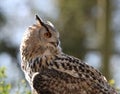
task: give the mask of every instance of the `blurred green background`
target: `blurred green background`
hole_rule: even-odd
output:
[[[19,49],[20,44],[23,34],[27,27],[35,23],[35,14],[38,14],[44,21],[48,20],[52,22],[60,33],[61,45],[65,53],[72,55],[79,58],[98,69],[103,73],[108,80],[114,79],[115,83],[115,87],[120,87],[120,0],[0,0],[0,94],[30,94],[29,91],[28,93],[29,89],[28,83],[24,81],[25,79],[23,73],[20,68],[20,64],[21,62],[20,58]],[[6,90],[6,93],[1,93]]]

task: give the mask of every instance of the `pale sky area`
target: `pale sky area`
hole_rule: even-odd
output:
[[[0,39],[5,38],[9,38],[9,39],[12,43],[13,44],[19,47],[23,34],[27,27],[34,23],[35,21],[35,16],[36,12],[38,14],[44,19],[43,15],[42,15],[38,13],[42,13],[46,15],[46,17],[49,17],[55,20],[56,19],[58,18],[59,14],[59,10],[56,3],[53,2],[56,0],[31,0],[29,3],[29,0],[0,0],[0,10],[1,12],[1,8],[6,15],[6,17],[8,22],[7,23],[4,27],[0,29],[2,32],[0,36]],[[19,71],[20,57],[18,53],[18,61],[16,65],[11,65],[12,63],[10,62],[14,62],[8,54],[4,53],[3,53],[1,54],[0,55],[0,66],[6,66],[7,68],[7,72],[8,77],[7,81],[10,82],[15,83],[19,83],[19,81],[23,78],[21,75],[20,69]],[[116,4],[117,8],[113,16],[114,17],[113,21],[114,27],[112,28],[117,28],[115,32],[119,32],[119,35],[114,35],[116,36],[114,40],[115,42],[115,49],[116,47],[119,51],[120,49],[120,0],[116,0]],[[114,55],[111,59],[111,70],[114,74],[114,79],[117,81],[116,86],[120,87],[120,56],[116,55]],[[86,55],[85,63],[86,62],[95,67],[99,69],[101,65],[100,64],[101,60],[100,55],[100,53],[95,53],[91,52]],[[28,6],[32,6],[36,8],[38,10],[33,10]],[[14,89],[13,90],[18,90],[14,87],[13,87]],[[31,9],[34,12],[32,13],[31,14]],[[17,78],[15,82],[14,79],[14,78]],[[11,93],[12,94],[14,94],[12,90]],[[14,70],[11,69],[15,68],[14,69]],[[6,34],[7,33],[9,34]],[[19,51],[19,48],[18,49]]]

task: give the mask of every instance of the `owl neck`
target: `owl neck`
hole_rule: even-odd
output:
[[[33,59],[37,57],[41,57],[39,58],[44,57],[48,57],[48,58],[58,55],[62,53],[61,51],[61,47],[58,46],[57,48],[51,48],[53,47],[46,48],[42,46],[31,46],[35,48],[33,48],[29,47],[29,45],[22,45],[20,51],[21,49],[20,53],[21,51],[21,57],[23,62],[28,62]]]
[[[46,50],[40,47],[40,45],[37,49],[37,47],[31,50],[27,48],[29,47],[22,46],[21,49],[21,55],[22,61],[21,66],[24,71],[25,69],[25,71],[30,69],[31,68],[32,68],[32,72],[37,72],[44,68],[49,66],[49,63],[54,61],[55,57],[60,54],[62,54],[61,49],[59,47],[55,50],[51,49],[53,48],[49,49],[46,49]],[[32,73],[31,76],[32,78]]]

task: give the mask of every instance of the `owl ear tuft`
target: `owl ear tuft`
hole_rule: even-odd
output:
[[[37,15],[36,14],[36,19],[37,25],[42,26],[44,24],[41,18]]]

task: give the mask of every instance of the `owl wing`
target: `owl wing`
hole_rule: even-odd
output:
[[[82,88],[84,88],[84,86],[85,84],[87,88],[89,86],[84,82],[86,81],[83,81],[77,78],[73,77],[70,75],[66,73],[61,72],[54,69],[47,69],[43,70],[40,74],[39,72],[36,76],[35,74],[33,81],[33,85],[34,89],[39,93],[37,94],[83,94],[82,92],[84,91],[82,90],[86,91]],[[83,82],[80,84],[84,84],[84,85],[80,85],[79,86],[80,82]]]
[[[44,69],[43,71],[35,75],[33,79],[33,87],[37,92],[39,94],[118,94],[114,92],[115,91],[109,90],[99,83],[97,83],[93,80],[90,81],[89,79],[85,78],[83,79],[74,77],[66,73],[58,71],[59,70],[51,69]]]
[[[91,66],[87,65],[87,64],[82,62],[78,59],[74,57],[66,55],[63,54],[63,55],[56,56],[53,62],[45,63],[47,63],[48,67],[42,69],[39,73],[34,76],[33,81],[33,85],[34,89],[39,93],[37,94],[117,94],[114,89],[110,86],[103,75],[98,71]]]

